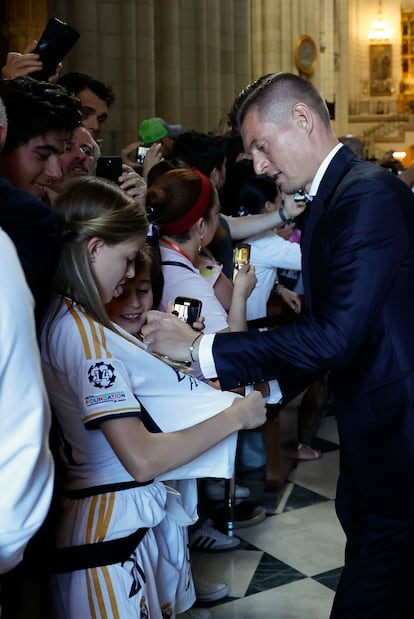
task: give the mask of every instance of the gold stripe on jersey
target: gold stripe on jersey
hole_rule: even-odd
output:
[[[69,311],[74,319],[80,333],[83,346],[85,353],[87,359],[91,359],[91,352],[88,340],[84,326],[81,318],[78,311],[74,306],[73,303],[66,299],[66,303]]]
[[[82,306],[78,305],[74,306],[72,302],[66,300],[67,307],[73,318],[74,319],[80,334],[85,354],[86,359],[99,358],[110,358],[112,357],[111,353],[107,350],[107,345],[105,333],[105,328],[102,324],[98,323],[86,312]],[[92,355],[92,347],[94,351],[94,355]]]

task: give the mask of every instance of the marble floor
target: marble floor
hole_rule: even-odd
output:
[[[232,551],[217,553],[193,552],[192,559],[195,573],[209,580],[225,582],[230,586],[230,595],[222,600],[203,606],[209,609],[214,619],[328,619],[336,585],[343,565],[344,535],[335,515],[334,500],[339,458],[337,430],[334,416],[324,416],[314,446],[324,452],[320,460],[300,462],[292,470],[281,491],[268,491],[259,475],[242,478],[238,482],[250,487],[253,504],[258,504],[265,516],[253,525],[239,527],[235,525],[231,533],[241,539],[240,547]]]

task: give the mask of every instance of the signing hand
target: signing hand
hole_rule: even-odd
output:
[[[166,313],[155,310],[150,310],[147,314],[147,323],[143,326],[141,331],[148,349],[151,352],[157,352],[163,355],[166,355],[172,359],[185,362],[191,361],[189,349],[197,335],[193,328],[171,313]],[[198,340],[193,355],[194,359],[197,359],[198,344],[202,336]]]

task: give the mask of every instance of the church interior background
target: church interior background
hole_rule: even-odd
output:
[[[367,158],[380,158],[388,149],[399,153],[405,168],[414,163],[414,0],[226,0],[74,0],[2,0],[0,7],[0,60],[3,65],[8,50],[23,51],[30,42],[39,37],[49,17],[56,16],[74,26],[82,35],[65,60],[63,71],[81,71],[112,85],[117,98],[104,133],[104,154],[118,154],[121,148],[137,139],[137,129],[142,119],[154,116],[164,117],[171,124],[181,123],[184,128],[215,132],[223,130],[234,96],[249,82],[265,73],[290,70],[312,81],[322,92],[329,106],[336,135],[353,134],[363,139]]]

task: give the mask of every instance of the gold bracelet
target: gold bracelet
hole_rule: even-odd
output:
[[[196,362],[196,359],[193,358],[193,354],[192,354],[194,350],[194,346],[197,340],[203,335],[202,333],[198,333],[197,335],[190,346],[188,346],[189,354],[190,352],[190,357],[192,362]]]

